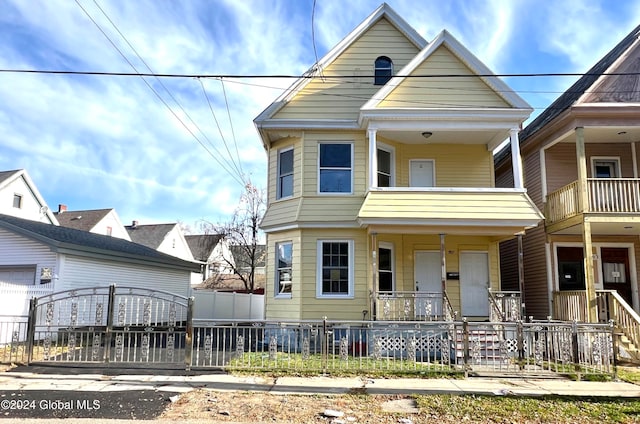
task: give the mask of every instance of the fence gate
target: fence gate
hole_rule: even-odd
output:
[[[188,367],[191,361],[191,336],[188,331],[192,317],[193,305],[192,299],[162,291],[130,287],[113,286],[86,288],[55,293],[32,300],[30,305],[27,349],[29,363],[56,362],[128,364],[184,364]]]

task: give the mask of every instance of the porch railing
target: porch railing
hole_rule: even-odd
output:
[[[428,292],[398,291],[391,292],[378,292],[375,299],[376,309],[376,319],[387,321],[431,321],[452,320],[454,317],[450,302],[442,293]]]
[[[619,178],[611,179],[602,179],[592,178],[587,180],[588,198],[588,211],[582,211],[579,200],[578,185],[577,180],[547,195],[545,214],[546,220],[551,224],[571,217],[583,212],[606,213],[640,213],[640,179]]]
[[[640,360],[640,317],[615,290],[596,290],[596,298],[598,317],[599,322],[604,323],[612,320],[619,335],[623,336],[622,344],[628,349],[628,353]],[[558,320],[569,321],[573,320],[583,322],[587,319],[587,300],[585,291],[562,291],[553,293],[554,318]]]
[[[492,291],[490,288],[488,292],[490,307],[490,315],[489,320],[492,322],[514,322],[522,319],[521,312],[522,309],[521,296],[519,291]]]

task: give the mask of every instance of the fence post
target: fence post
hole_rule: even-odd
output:
[[[524,336],[523,321],[519,319],[516,324],[517,332],[517,339],[518,361],[520,370],[524,370],[525,359],[524,344]]]
[[[116,286],[113,284],[109,286],[108,302],[107,315],[107,325],[105,331],[105,339],[104,343],[105,347],[103,361],[107,363],[110,361],[111,353],[111,346],[113,329],[113,325],[115,305],[115,294]]]
[[[35,339],[35,331],[37,316],[37,297],[32,297],[30,301],[29,308],[27,330],[27,365],[31,364],[33,357],[33,347]]]
[[[580,380],[580,362],[579,357],[578,334],[578,329],[577,322],[575,319],[572,323],[572,348],[574,367],[577,375],[577,379]]]
[[[187,319],[185,333],[185,367],[188,372],[191,368],[192,361],[193,341],[193,327],[194,305],[194,296],[188,298],[187,305]]]
[[[612,318],[609,322],[611,332],[612,348],[613,373],[613,379],[616,380],[617,378],[617,364],[618,366],[617,355],[618,350],[617,345],[617,338],[615,332],[615,323]]]
[[[463,357],[465,374],[465,378],[468,377],[468,373],[470,366],[470,342],[469,327],[468,322],[466,317],[463,317]]]
[[[329,339],[329,333],[327,329],[327,318],[325,315],[323,318],[323,333],[321,350],[322,354],[322,363],[323,373],[327,372],[328,361]]]

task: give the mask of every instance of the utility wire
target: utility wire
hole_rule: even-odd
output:
[[[225,102],[225,106],[227,111],[230,127],[235,148],[236,156],[240,170],[240,175],[244,175],[240,158],[239,153],[237,140],[235,134],[233,123],[231,116],[229,104],[223,79],[220,79],[220,81],[224,97]],[[228,154],[233,162],[233,158],[231,153]]]
[[[245,79],[297,79],[301,78],[310,79],[319,78],[318,76],[305,73],[304,75],[270,74],[187,74],[165,73],[157,73],[89,71],[49,70],[21,69],[0,69],[0,73],[20,73],[43,74],[91,75],[106,76],[141,77],[176,78],[199,78],[228,79],[232,78]],[[501,74],[428,74],[394,75],[394,77],[400,77],[408,79],[433,78],[454,78],[497,77],[504,78],[527,77],[576,77],[591,76],[595,77],[604,76],[635,76],[640,75],[640,72],[611,72],[607,73],[523,73]],[[333,75],[329,78],[340,79],[353,79],[354,75]],[[374,78],[373,74],[369,75],[358,75],[359,78]]]
[[[226,168],[224,163],[217,158],[185,123],[154,88],[149,83],[143,76],[156,76],[152,73],[146,75],[139,72],[136,67],[126,56],[111,39],[97,22],[93,18],[87,10],[80,4],[78,0],[75,0],[76,3],[85,14],[98,29],[109,42],[136,73],[134,74],[130,74],[130,76],[139,76],[146,85],[165,106],[181,124],[218,164],[233,178],[239,183],[244,186],[244,182]]]

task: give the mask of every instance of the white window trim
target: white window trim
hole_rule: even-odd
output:
[[[349,239],[323,239],[321,240],[317,240],[317,259],[316,266],[317,270],[316,281],[316,298],[329,299],[354,299],[354,274],[355,276],[354,267],[355,258],[354,251],[354,241]],[[322,256],[323,258],[322,248],[324,243],[348,243],[349,265],[349,269],[348,276],[349,280],[348,285],[348,294],[323,294],[322,289]]]
[[[396,176],[395,161],[395,148],[380,142],[377,142],[377,149],[385,151],[390,153],[390,187],[396,187],[396,181],[395,174]],[[377,172],[379,175],[380,171],[378,168]],[[378,176],[376,174],[376,179]]]
[[[277,152],[276,177],[276,200],[292,198],[295,188],[295,151],[294,153],[292,173],[291,174],[293,178],[292,187],[292,194],[289,196],[281,196],[281,186],[280,182],[281,178],[280,169],[280,162],[281,154],[291,150],[292,151],[294,150],[294,146],[290,146],[285,148],[279,149]]]
[[[395,255],[395,251],[394,244],[389,242],[378,242],[378,250],[382,248],[383,249],[387,249],[391,251],[391,266],[392,284],[391,291],[396,292],[396,272]],[[380,285],[379,274],[378,277],[378,286],[375,291],[380,291]],[[378,263],[377,267],[378,273],[380,273],[379,260],[379,251],[378,254]]]
[[[354,167],[354,141],[319,141],[317,151],[317,194],[323,196],[348,196],[354,194],[354,176],[355,172]],[[351,174],[351,188],[350,192],[321,192],[320,185],[320,146],[324,144],[349,144],[351,149],[351,162],[350,166]]]
[[[421,159],[419,158],[409,159],[409,187],[413,187],[411,179],[411,173],[412,163],[415,162],[421,161],[422,162],[431,162],[432,164],[432,170],[433,186],[431,187],[437,187],[436,180],[436,172],[435,159],[431,159],[425,158]]]
[[[596,175],[595,168],[597,162],[614,162],[616,165],[616,170],[615,168],[616,176],[612,178],[621,178],[621,168],[620,157],[595,156],[591,156],[591,177],[596,179]]]
[[[278,256],[278,249],[280,245],[291,244],[292,250],[292,255],[291,278],[292,291],[293,289],[293,241],[283,241],[275,243],[275,263],[274,270],[275,268],[274,279],[274,291],[275,289],[274,297],[280,299],[292,299],[292,292],[288,293],[280,293],[279,289],[280,285],[279,277]]]

